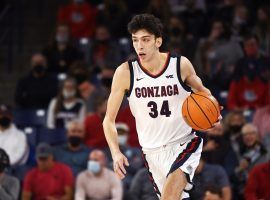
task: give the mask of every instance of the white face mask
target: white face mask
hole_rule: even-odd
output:
[[[65,99],[71,98],[75,96],[75,91],[68,91],[64,89],[63,91],[63,95]]]
[[[122,145],[123,146],[127,144],[127,139],[128,139],[127,135],[119,135],[118,138],[119,145]]]
[[[98,174],[101,170],[101,166],[99,162],[93,160],[89,160],[88,163],[87,167],[88,171],[92,172],[94,174]]]

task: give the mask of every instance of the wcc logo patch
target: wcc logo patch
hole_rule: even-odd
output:
[[[166,78],[170,79],[168,78],[173,78],[173,75],[166,75]]]

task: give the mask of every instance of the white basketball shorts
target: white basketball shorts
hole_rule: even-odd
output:
[[[149,177],[151,181],[158,196],[160,197],[163,187],[169,174],[180,168],[185,174],[187,179],[188,184],[186,186],[181,196],[181,199],[189,199],[188,191],[192,189],[193,186],[192,181],[195,171],[199,163],[200,158],[202,150],[203,142],[202,138],[194,135],[192,138],[185,141],[178,141],[171,144],[165,145],[159,148],[152,150],[143,150],[143,156],[145,163],[145,165],[148,169],[149,173]]]

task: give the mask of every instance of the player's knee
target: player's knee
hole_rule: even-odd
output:
[[[185,173],[180,169],[178,169],[176,170],[170,174],[169,173],[168,180],[171,179],[172,182],[177,183],[178,181],[179,185],[184,186],[187,184],[187,179]]]

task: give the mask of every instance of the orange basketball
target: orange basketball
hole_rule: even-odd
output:
[[[213,96],[203,92],[195,92],[197,93],[193,93],[188,97],[187,97],[182,106],[182,115],[187,124],[191,127],[196,130],[205,130],[211,128],[216,121],[217,123],[220,113],[220,109],[219,105],[217,101]]]

